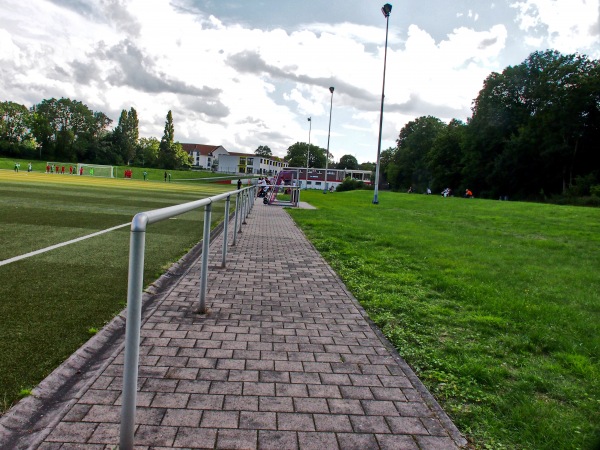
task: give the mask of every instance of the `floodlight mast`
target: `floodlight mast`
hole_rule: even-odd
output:
[[[308,187],[308,178],[309,178],[308,173],[310,154],[311,131],[312,122],[311,117],[308,118],[309,126],[309,136],[307,153],[307,157],[306,174],[306,184]]]
[[[377,155],[376,168],[374,192],[373,204],[379,204],[378,195],[379,186],[380,168],[380,159],[382,135],[382,128],[385,91],[385,77],[386,71],[387,49],[388,36],[389,18],[392,8],[392,4],[387,3],[380,9],[386,19],[386,32],[384,56],[384,60],[383,79],[381,101],[380,116],[379,131]]]
[[[332,102],[334,90],[334,87],[330,87],[329,90],[331,94],[330,107],[330,113],[329,124],[328,137],[327,146],[326,161],[325,174],[324,185],[324,189],[323,193],[326,194],[328,191],[327,175],[328,169],[329,150],[330,138],[331,123],[332,109]]]

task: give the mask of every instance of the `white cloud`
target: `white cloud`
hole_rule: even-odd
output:
[[[515,2],[511,6],[518,10],[517,23],[522,30],[532,35],[527,42],[539,49],[540,41],[550,47],[565,53],[571,53],[577,51],[586,50],[596,57],[600,56],[600,51],[598,39],[598,35],[589,31],[598,27],[600,11],[600,5],[598,0],[525,0]]]

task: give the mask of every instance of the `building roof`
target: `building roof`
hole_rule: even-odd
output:
[[[185,143],[181,143],[183,150],[190,154],[195,151],[202,155],[207,156],[222,146],[218,145],[207,145],[201,144]]]

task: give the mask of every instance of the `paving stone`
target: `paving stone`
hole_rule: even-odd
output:
[[[162,420],[161,425],[169,426],[184,427],[190,427],[195,428],[199,426],[202,413],[202,411],[189,409],[168,409],[165,414]]]
[[[318,431],[343,432],[352,432],[353,430],[351,423],[347,415],[329,414],[316,414],[313,416],[317,432]]]
[[[281,397],[267,396],[259,397],[259,407],[260,411],[288,412],[294,412],[294,405],[292,397]]]
[[[254,430],[219,430],[218,433],[216,448],[219,449],[229,449],[233,450],[240,449],[248,450],[257,448],[257,438],[258,432]]]
[[[297,433],[290,431],[266,431],[260,430],[258,434],[258,442],[260,450],[281,450],[296,449],[298,446]]]
[[[328,405],[326,399],[322,398],[294,398],[294,405],[295,411],[299,412],[316,413],[329,413]]]
[[[278,430],[310,431],[314,431],[315,427],[313,417],[311,414],[289,413],[277,413]]]
[[[348,433],[337,433],[337,437],[339,444],[340,448],[344,450],[379,450],[380,448],[374,435],[372,434]]]
[[[359,433],[390,433],[390,429],[387,424],[384,417],[376,416],[349,416],[352,423],[354,430]]]
[[[52,442],[85,443],[94,432],[96,425],[95,423],[84,423],[64,422],[58,424],[46,439],[47,441]]]
[[[420,420],[421,419],[410,417],[386,417],[387,421],[393,433],[399,434],[422,435],[428,435],[429,433],[427,429]]]
[[[255,430],[260,429],[264,429],[277,430],[277,420],[275,412],[254,412],[244,411],[240,413],[240,418],[239,429],[251,429]]]
[[[200,426],[204,428],[238,428],[239,414],[241,414],[237,411],[204,411],[202,415]]]
[[[335,433],[317,432],[299,432],[298,435],[299,444],[300,448],[308,450],[312,450],[335,449],[339,448],[338,445]]]
[[[174,447],[193,448],[214,448],[215,446],[217,434],[217,430],[213,429],[200,428],[181,426],[178,430],[174,443]]]
[[[161,446],[172,446],[177,432],[177,428],[173,427],[156,426],[144,425],[140,425],[135,434],[135,444],[138,445]]]
[[[89,438],[88,443],[109,444],[116,442],[119,438],[120,425],[111,423],[100,423],[95,430],[91,437]]]
[[[255,396],[231,395],[226,395],[224,401],[223,409],[227,410],[250,411],[258,411],[258,401],[259,397]]]
[[[376,435],[377,440],[381,449],[384,450],[417,450],[420,448],[415,441],[412,436],[404,435],[396,435],[386,434],[384,435]]]

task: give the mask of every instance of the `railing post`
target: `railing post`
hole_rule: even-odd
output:
[[[235,246],[237,241],[238,226],[238,222],[240,197],[239,191],[236,195],[235,211],[234,220],[234,224],[233,241],[232,245]]]
[[[197,312],[201,314],[206,314],[206,303],[205,305],[208,273],[208,263],[210,240],[211,217],[212,203],[205,206],[203,239],[202,254],[201,281],[200,279],[200,291],[199,306]]]
[[[226,265],[227,250],[228,240],[228,225],[230,218],[229,219],[230,200],[230,196],[226,197],[225,209],[224,220],[223,237],[222,256],[222,260],[221,267],[225,267]]]
[[[246,219],[247,215],[248,201],[248,191],[247,189],[243,191],[244,198],[243,196],[243,211],[242,209],[243,215],[242,213],[243,219],[242,224],[247,224]]]
[[[247,192],[248,196],[247,197],[247,206],[248,204],[247,212],[247,216],[249,216],[252,208],[251,209],[251,204],[250,200],[251,196],[251,190],[249,187],[246,192]]]
[[[127,308],[125,350],[123,381],[123,389],[121,415],[120,442],[120,450],[131,450],[134,446],[134,437],[139,353],[140,341],[141,313],[145,244],[145,231],[132,231],[130,236],[129,272],[128,281]]]
[[[243,192],[240,192],[240,198],[239,196],[240,201],[239,208],[239,212],[238,216],[239,220],[238,233],[242,233],[242,227],[243,207],[244,204],[243,199]]]

